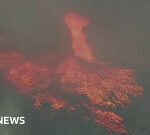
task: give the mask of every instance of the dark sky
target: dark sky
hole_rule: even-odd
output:
[[[135,135],[146,135],[150,134],[150,91],[150,52],[150,0],[58,0],[0,0],[0,49],[3,51],[13,50],[22,51],[27,55],[33,56],[41,54],[56,52],[62,52],[67,53],[71,51],[71,36],[64,22],[64,17],[67,12],[76,12],[91,19],[91,23],[84,29],[96,57],[101,61],[112,62],[122,65],[133,66],[137,69],[137,79],[146,90],[141,98],[133,99],[133,103],[126,108],[120,111],[126,120],[126,123],[129,130],[133,130]],[[107,135],[108,133],[102,128],[92,123],[87,123],[81,120],[54,112],[50,110],[45,106],[39,110],[33,109],[24,96],[22,97],[13,91],[15,89],[8,86],[2,81],[0,81],[0,88],[2,97],[0,99],[0,114],[25,114],[28,118],[28,123],[23,127],[0,127],[0,134],[5,135],[14,135],[18,134],[25,135],[97,135]],[[139,62],[144,61],[144,65],[134,65],[133,63]],[[41,124],[39,123],[41,119]]]

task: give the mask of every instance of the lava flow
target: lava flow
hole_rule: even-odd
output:
[[[75,13],[70,13],[65,16],[65,22],[70,30],[72,37],[72,48],[75,53],[69,56],[57,64],[56,63],[57,67],[54,69],[47,65],[40,64],[35,61],[26,60],[23,54],[17,53],[0,53],[0,70],[3,71],[5,78],[12,84],[17,87],[18,91],[23,94],[30,96],[35,100],[34,107],[40,107],[43,102],[49,103],[54,109],[58,110],[64,108],[69,112],[78,110],[82,107],[86,108],[91,115],[86,117],[87,118],[94,121],[100,125],[104,126],[107,129],[112,132],[119,133],[126,133],[127,131],[122,117],[109,109],[115,108],[119,105],[125,107],[130,101],[128,96],[133,96],[135,97],[141,95],[143,91],[142,87],[138,85],[133,75],[135,74],[135,70],[128,68],[122,68],[100,65],[98,61],[94,57],[92,50],[90,46],[87,42],[87,38],[83,31],[84,27],[89,24],[89,19],[81,16]],[[78,98],[78,102],[73,103],[65,96],[70,94],[80,97],[84,96],[85,98]],[[53,64],[52,59],[46,62],[51,64]],[[59,56],[57,53],[57,60]]]

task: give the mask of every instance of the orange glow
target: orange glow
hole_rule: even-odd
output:
[[[93,104],[108,107],[113,107],[113,108],[117,106],[117,104],[121,104],[123,106],[129,103],[129,95],[136,96],[141,94],[143,90],[142,87],[136,85],[136,80],[130,76],[135,73],[132,69],[112,68],[107,68],[95,69],[91,69],[87,67],[80,64],[75,58],[72,58],[62,64],[59,70],[59,72],[61,75],[61,83],[63,84],[65,92],[66,91],[70,91],[78,94],[85,95],[88,97]]]
[[[18,89],[22,92],[26,92],[35,90],[39,90],[44,89],[48,87],[50,83],[50,72],[46,67],[37,65],[33,63],[29,62],[24,62],[26,63],[21,63],[23,64],[17,67],[12,68],[8,74],[7,77],[12,84],[16,85]]]
[[[78,95],[84,95],[89,99],[88,106],[86,106],[93,115],[94,115],[93,120],[99,124],[105,127],[110,131],[119,133],[123,133],[127,132],[124,125],[123,124],[123,118],[120,116],[111,111],[102,111],[101,109],[97,109],[95,106],[111,108],[115,108],[119,104],[123,107],[130,102],[129,97],[130,96],[137,96],[143,93],[143,88],[137,85],[135,79],[131,76],[136,72],[132,69],[122,68],[100,67],[89,67],[80,62],[74,57],[67,59],[67,61],[63,62],[59,69],[59,73],[61,76],[61,80],[60,80],[63,85],[63,91],[66,92],[71,92]]]
[[[125,133],[127,132],[125,126],[123,124],[123,118],[117,114],[111,111],[105,111],[98,109],[94,107],[90,107],[90,109],[94,116],[93,117],[94,121],[101,125],[105,127],[111,132],[121,133]]]
[[[72,47],[75,53],[75,55],[80,57],[89,62],[95,62],[94,58],[92,54],[92,51],[89,44],[87,43],[86,38],[87,38],[85,34],[83,33],[83,29],[89,22],[88,18],[82,17],[79,15],[75,13],[70,13],[66,15],[65,20],[66,23],[68,27],[71,31],[72,39]]]
[[[34,106],[38,108],[45,102],[51,105],[54,109],[58,110],[64,108],[69,112],[76,111],[81,108],[84,107],[93,115],[89,117],[85,114],[84,118],[89,120],[90,119],[103,126],[107,129],[112,132],[119,133],[126,133],[127,131],[122,117],[111,110],[119,105],[123,107],[129,103],[130,103],[130,95],[135,97],[141,95],[143,91],[143,88],[137,84],[135,77],[134,79],[135,70],[128,68],[122,68],[112,67],[109,65],[100,65],[95,59],[92,53],[92,50],[86,40],[87,38],[83,32],[83,28],[89,23],[90,20],[75,13],[70,13],[65,16],[65,20],[66,24],[71,31],[72,39],[72,48],[75,54],[75,55],[70,56],[70,54],[65,56],[65,58],[60,58],[64,55],[60,54],[50,55],[45,55],[44,60],[40,55],[39,58],[42,62],[38,61],[34,61],[26,60],[22,54],[13,52],[11,53],[0,53],[0,71],[2,71],[9,82],[18,88],[18,91],[31,97],[35,100]],[[86,99],[82,98],[78,98],[78,102],[73,103],[64,97],[69,93],[76,97],[80,97],[84,96]],[[81,62],[80,58],[84,59]]]
[[[46,93],[42,94],[38,94],[34,96],[35,98],[35,104],[34,105],[39,108],[42,104],[44,102],[52,104],[51,105],[51,107],[52,107],[57,110],[60,109],[64,108],[67,104],[67,102],[65,100],[53,97],[52,97],[50,93]]]

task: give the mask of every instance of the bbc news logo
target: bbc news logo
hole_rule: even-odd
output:
[[[0,117],[0,125],[24,125],[25,123],[25,117],[21,116],[22,117],[9,117],[5,116],[7,117]]]

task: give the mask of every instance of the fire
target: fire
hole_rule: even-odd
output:
[[[107,68],[95,69],[91,69],[82,65],[77,60],[72,58],[67,61],[61,65],[59,71],[61,74],[61,80],[60,80],[64,87],[65,91],[71,91],[75,93],[82,94],[86,95],[90,100],[93,104],[107,107],[111,107],[113,108],[120,104],[123,106],[129,103],[129,95],[131,95],[136,96],[141,94],[143,90],[142,87],[138,86],[135,79],[131,77],[134,73],[134,70],[130,69],[112,68]]]
[[[118,133],[125,133],[127,132],[124,125],[122,124],[123,122],[123,118],[117,114],[111,111],[105,111],[92,107],[90,108],[91,112],[94,114],[93,120],[94,118],[94,121],[101,125],[105,127],[110,131],[112,131]]]
[[[25,92],[25,93],[29,91],[38,90],[44,89],[49,87],[50,81],[51,81],[50,76],[50,70],[43,66],[38,65],[30,62],[27,62],[23,63],[18,67],[12,68],[9,72],[7,76],[8,80],[13,84],[16,85],[19,90],[21,90],[21,92]]]
[[[35,106],[39,108],[42,104],[43,102],[50,103],[53,108],[57,110],[60,109],[65,108],[63,107],[67,106],[67,101],[66,101],[62,99],[53,97],[50,93],[46,93],[42,94],[39,94],[35,95],[34,99],[35,97]]]
[[[74,93],[78,95],[83,95],[87,97],[89,101],[87,102],[88,106],[86,106],[89,110],[94,116],[93,120],[99,124],[102,125],[108,129],[109,131],[121,133],[125,133],[126,131],[125,127],[123,124],[123,118],[112,111],[103,111],[94,106],[96,106],[108,108],[116,108],[119,104],[123,107],[129,103],[130,102],[129,97],[130,96],[136,96],[140,95],[143,91],[143,88],[137,85],[135,79],[131,76],[134,74],[134,70],[130,69],[122,68],[100,67],[95,69],[95,67],[90,68],[85,65],[81,64],[76,58],[71,58],[66,61],[60,66],[59,72],[61,75],[61,80],[60,80],[63,85],[63,90],[66,92],[70,92]]]
[[[86,40],[87,38],[83,31],[84,27],[89,23],[89,19],[81,16],[75,13],[70,13],[65,16],[65,20],[66,24],[71,31],[72,39],[72,48],[74,52],[73,56],[68,56],[60,61],[54,60],[59,58],[60,54],[52,55],[52,59],[48,59],[47,63],[51,63],[44,66],[41,62],[27,60],[22,53],[18,53],[14,52],[10,53],[0,53],[0,71],[4,72],[4,76],[12,84],[17,87],[18,91],[31,97],[35,100],[34,104],[37,108],[41,106],[43,102],[49,103],[54,109],[58,110],[64,108],[69,112],[85,107],[91,114],[91,116],[86,117],[86,113],[84,118],[95,121],[98,124],[103,126],[107,129],[112,132],[119,133],[126,133],[127,131],[122,117],[111,110],[119,105],[123,107],[130,102],[129,96],[137,96],[141,95],[143,91],[142,87],[138,85],[134,77],[135,71],[134,69],[126,68],[115,68],[108,65],[100,65],[94,57],[92,50],[90,46]],[[87,99],[79,99],[79,101],[73,104],[67,99],[65,97],[69,92],[75,96],[83,96]],[[47,66],[54,62],[55,62],[54,66]]]
[[[89,23],[89,19],[86,18],[79,15],[75,13],[70,13],[66,15],[65,20],[66,23],[71,32],[73,42],[72,40],[72,47],[75,53],[75,55],[80,57],[89,62],[95,62],[94,58],[92,54],[92,51],[89,44],[87,43],[86,38],[87,38],[85,34],[83,32],[83,28]]]

